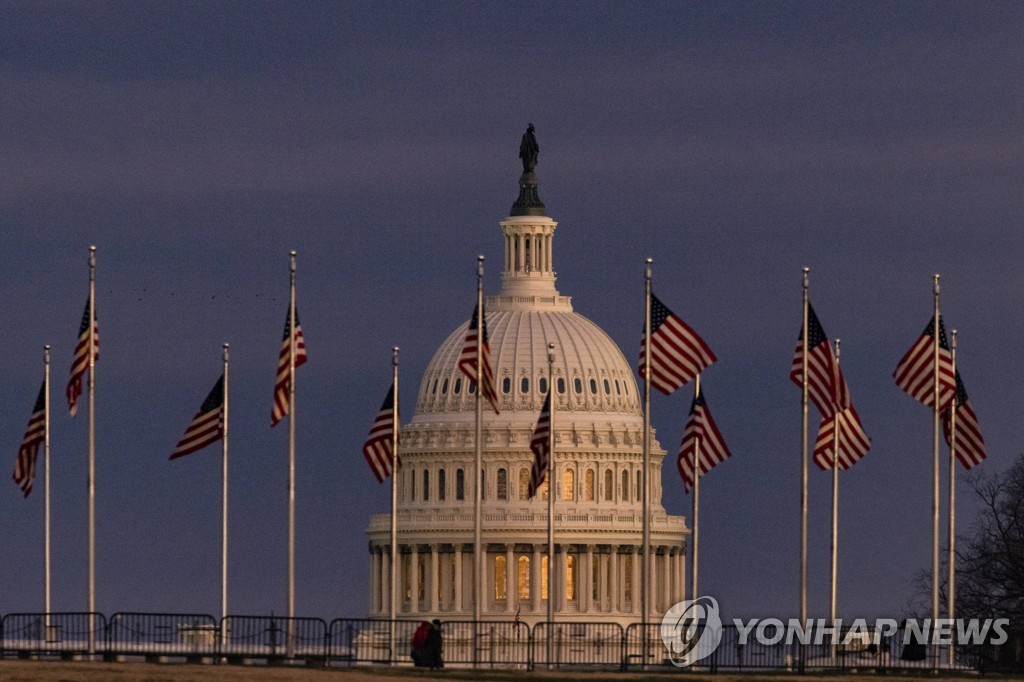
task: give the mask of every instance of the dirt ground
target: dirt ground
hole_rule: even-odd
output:
[[[762,678],[777,682],[850,682],[858,677],[854,675],[837,676],[747,675],[724,675],[706,676],[674,671],[655,674],[558,671],[554,672],[528,672],[510,670],[482,671],[451,669],[433,673],[409,668],[394,670],[383,668],[339,668],[325,669],[252,666],[177,665],[173,664],[24,661],[0,661],[0,682],[242,682],[257,681],[280,682],[384,682],[388,680],[423,681],[446,680],[496,682],[509,682],[522,679],[582,681],[665,682],[680,674],[685,682],[751,682]],[[935,676],[899,675],[900,680],[926,679],[935,680]],[[883,679],[874,675],[868,675],[875,679]],[[977,679],[972,676],[959,679]],[[998,679],[1024,679],[1002,677]],[[956,679],[944,676],[943,680]]]

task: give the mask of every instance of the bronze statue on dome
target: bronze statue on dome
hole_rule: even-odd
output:
[[[529,123],[527,130],[522,137],[520,147],[519,156],[522,160],[524,173],[532,173],[538,161],[539,146],[535,136],[535,129],[532,123]]]

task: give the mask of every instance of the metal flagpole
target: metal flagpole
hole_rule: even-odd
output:
[[[45,467],[44,490],[44,496],[45,576],[45,586],[46,642],[50,639],[49,634],[51,606],[51,557],[50,520],[51,516],[50,499],[50,350],[51,346],[47,343],[44,347],[44,402],[44,460]]]
[[[955,531],[956,451],[957,424],[956,420],[959,396],[959,386],[957,383],[957,392],[950,407],[950,441],[949,508],[948,561],[948,619],[953,622],[955,607],[955,546],[956,542]],[[954,382],[956,379],[957,329],[951,331],[951,357]],[[949,665],[951,669],[954,665],[955,640],[951,639],[949,650]]]
[[[698,431],[695,441],[695,446],[693,470],[693,483],[692,514],[693,518],[692,539],[692,564],[691,579],[692,583],[691,594],[691,599],[697,599],[698,593],[698,571],[699,525],[699,491],[701,439]],[[700,382],[701,376],[698,372],[695,379],[694,402],[700,397]]]
[[[644,377],[644,425],[642,460],[642,564],[641,595],[642,665],[646,667],[648,650],[647,624],[649,619],[650,603],[650,549],[648,501],[649,493],[650,425],[651,326],[651,293],[652,259],[647,257],[645,270]]]
[[[832,524],[831,547],[831,582],[830,611],[831,621],[834,627],[837,617],[837,563],[838,541],[838,504],[840,429],[840,413],[838,408],[833,418],[832,471]],[[840,363],[840,339],[836,338],[835,343],[835,356],[837,369]],[[835,645],[836,637],[833,633],[833,640],[832,653],[834,658],[836,650]]]
[[[95,412],[95,324],[96,319],[95,300],[95,256],[96,248],[93,244],[90,248],[89,267],[89,304],[90,314],[88,336],[88,358],[89,374],[88,387],[89,391],[88,464],[88,488],[89,508],[88,512],[89,520],[88,536],[89,570],[88,582],[89,614],[95,613]],[[95,653],[95,633],[90,621],[89,634],[89,654]]]
[[[932,573],[932,621],[933,628],[938,621],[939,597],[939,474],[940,390],[939,355],[940,347],[939,274],[934,274],[934,281],[933,376],[933,478],[932,501],[933,540]],[[933,659],[936,665],[939,658]]]
[[[483,374],[482,370],[484,337],[483,290],[484,255],[479,255],[477,259],[477,298],[476,303],[477,325],[476,360],[475,428],[474,511],[474,565],[473,574],[474,608],[473,615],[475,628],[481,619],[482,603],[484,599],[481,527],[482,471],[482,420]]]
[[[291,250],[290,258],[289,353],[289,474],[288,493],[289,501],[288,524],[289,539],[288,556],[288,618],[295,618],[295,428],[296,420],[295,409],[296,311],[295,277],[296,273],[296,251]],[[290,652],[293,645],[293,622],[289,620],[288,631],[288,647]]]
[[[222,561],[221,580],[221,615],[223,620],[227,615],[227,587],[228,565],[228,474],[229,402],[229,343],[223,343],[223,354],[222,435],[222,530],[221,557]]]
[[[549,668],[553,662],[552,650],[555,592],[554,574],[555,556],[553,527],[554,523],[554,504],[555,496],[554,465],[554,419],[555,409],[553,393],[554,385],[553,368],[555,343],[548,342],[548,362],[549,368],[548,391],[549,404],[548,465],[547,477],[548,485],[548,555],[547,578],[548,588],[547,619],[548,623],[547,650],[547,661]]]
[[[800,621],[802,625],[806,624],[807,618],[808,535],[808,385],[808,377],[809,273],[809,268],[804,267],[802,284],[803,292],[802,365],[802,419],[801,442],[801,480],[800,501],[801,523],[800,573]],[[801,668],[803,663],[801,655]]]
[[[394,345],[392,362],[393,366],[392,438],[391,489],[390,542],[390,553],[391,557],[390,568],[389,600],[390,608],[390,637],[389,642],[390,660],[393,664],[396,660],[395,620],[397,613],[396,589],[397,571],[397,471],[397,465],[399,457],[399,397],[398,393],[399,387],[399,347]]]

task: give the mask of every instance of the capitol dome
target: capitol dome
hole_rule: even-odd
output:
[[[571,298],[557,291],[552,249],[557,225],[538,198],[536,175],[524,164],[517,201],[500,225],[504,248],[500,292],[485,299],[484,313],[499,414],[484,401],[480,416],[480,540],[476,538],[475,498],[477,443],[476,385],[459,369],[459,357],[466,342],[469,320],[450,333],[438,347],[419,382],[414,416],[399,431],[401,465],[397,474],[396,618],[467,620],[477,613],[486,619],[519,617],[530,625],[545,620],[550,597],[557,620],[635,623],[641,616],[643,420],[641,396],[632,366],[614,341],[592,321],[574,311]],[[649,459],[650,613],[654,617],[684,598],[686,524],[683,517],[667,515],[661,503],[661,475],[665,454],[651,430]],[[554,397],[553,440],[555,576],[550,595],[547,574],[548,480],[531,499],[528,492],[533,455],[529,443],[549,388]],[[387,617],[390,611],[390,514],[372,515],[368,531],[371,566],[370,616]],[[474,312],[471,297],[461,297],[462,315]],[[479,590],[474,587],[474,570],[481,569]],[[482,551],[479,565],[473,553],[478,545]]]

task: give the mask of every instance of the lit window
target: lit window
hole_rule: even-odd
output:
[[[541,599],[543,600],[548,599],[548,556],[544,553],[541,557]]]
[[[506,557],[502,555],[496,555],[493,563],[494,573],[494,599],[503,601],[507,599],[506,566]]]
[[[566,557],[566,599],[572,601],[576,599],[576,594],[575,590],[576,578],[575,572],[576,568],[575,556],[569,553]]]
[[[520,555],[517,560],[518,568],[518,597],[520,601],[530,599],[530,584],[531,580],[530,571],[530,557],[526,555]]]
[[[465,497],[465,478],[463,469],[458,469],[456,473],[456,500],[462,501]]]
[[[575,499],[574,494],[574,471],[571,469],[565,469],[563,477],[563,499],[567,500],[571,500]]]
[[[502,500],[508,500],[507,483],[507,472],[505,468],[500,468],[497,473],[497,499]]]

